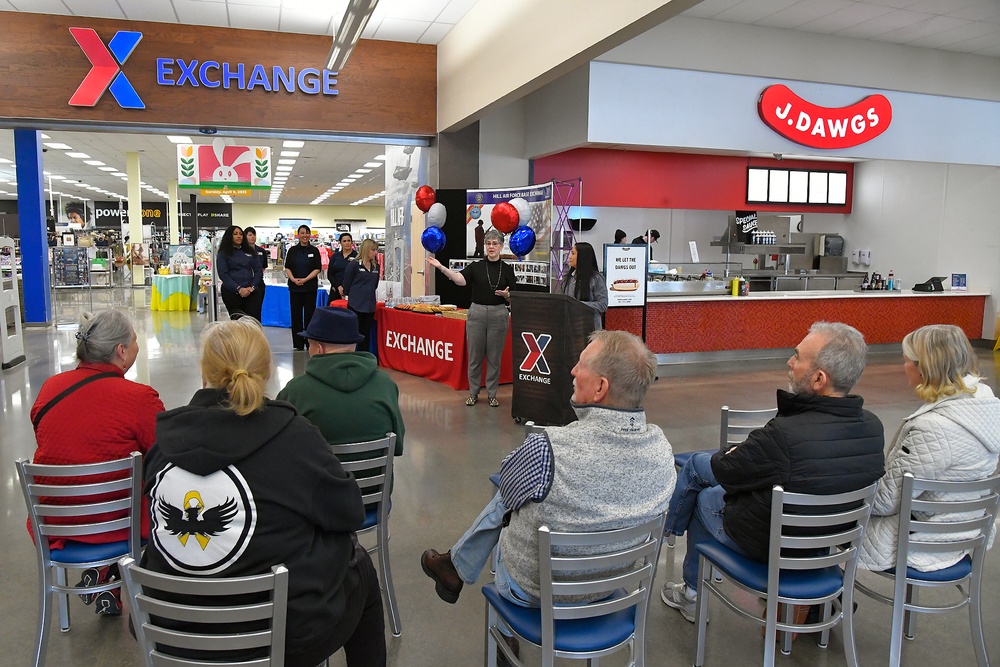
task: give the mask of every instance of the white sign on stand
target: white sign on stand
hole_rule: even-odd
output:
[[[606,282],[608,287],[608,307],[628,307],[644,306],[646,297],[646,285],[648,257],[646,245],[620,245],[606,244],[604,248],[604,265]]]
[[[7,249],[10,258],[11,278],[9,282],[0,275],[0,317],[0,321],[3,325],[3,331],[0,331],[0,367],[5,370],[25,361],[22,332],[15,250],[13,239],[6,237],[0,237],[0,249]],[[8,314],[12,314],[13,326],[13,333],[9,335],[6,323]]]

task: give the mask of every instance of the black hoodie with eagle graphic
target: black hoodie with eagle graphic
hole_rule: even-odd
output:
[[[357,576],[348,568],[354,552],[352,533],[361,527],[365,516],[360,491],[352,475],[343,469],[318,430],[286,402],[267,400],[262,409],[242,418],[225,407],[226,393],[218,388],[198,390],[189,405],[161,413],[157,418],[157,440],[144,462],[145,493],[150,500],[151,536],[143,557],[143,566],[155,571],[186,576],[237,577],[269,572],[273,565],[284,563],[289,571],[289,589],[286,655],[296,665],[296,654],[310,661],[343,615],[348,595],[357,585]]]

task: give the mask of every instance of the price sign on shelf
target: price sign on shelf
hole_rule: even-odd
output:
[[[609,245],[604,245],[605,251],[604,269],[608,288],[608,307],[642,306],[645,302],[647,266],[648,258],[646,245]]]

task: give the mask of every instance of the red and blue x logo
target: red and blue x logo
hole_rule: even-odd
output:
[[[127,109],[144,109],[145,105],[120,68],[132,53],[142,37],[142,33],[133,31],[118,31],[106,47],[94,29],[73,27],[69,29],[72,35],[92,64],[92,68],[69,101],[69,105],[94,107],[109,88],[112,95],[120,106]]]
[[[537,372],[543,375],[549,375],[550,371],[549,367],[544,357],[544,351],[553,337],[549,334],[543,334],[536,336],[532,333],[524,332],[521,335],[528,349],[528,353],[520,365],[520,370],[526,372],[531,372],[537,370]]]

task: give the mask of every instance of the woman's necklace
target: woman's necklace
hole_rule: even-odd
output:
[[[490,266],[491,262],[487,260],[486,270],[488,282],[493,291],[497,291],[502,277],[502,267],[500,266],[501,262],[499,261],[495,263],[498,265],[498,274],[497,279],[495,285],[490,275]]]

